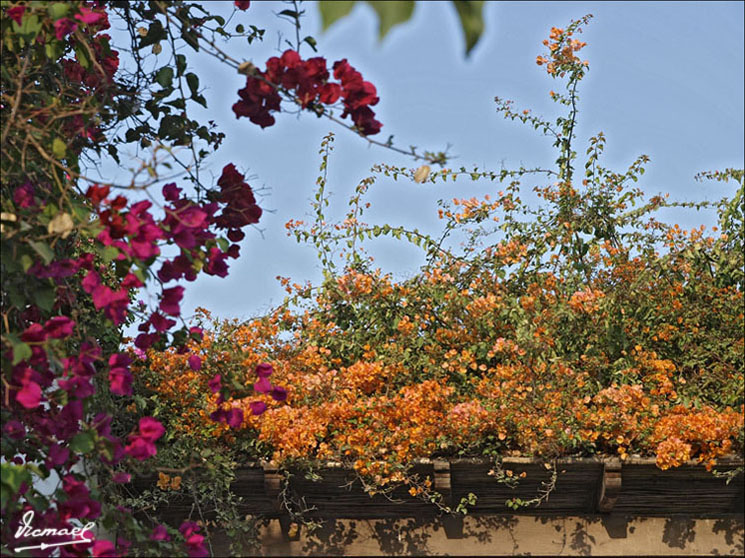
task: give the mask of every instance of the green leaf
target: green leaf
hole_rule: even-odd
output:
[[[190,46],[196,51],[200,50],[199,49],[198,35],[193,31],[189,31],[184,27],[182,30],[182,37],[186,43]]]
[[[50,312],[51,311],[55,301],[55,289],[50,287],[50,288],[39,289],[35,290],[33,295],[36,305],[46,312]]]
[[[91,452],[95,446],[95,442],[93,436],[90,432],[81,432],[72,439],[70,443],[70,449],[74,452],[80,454],[85,454]]]
[[[394,26],[405,22],[410,19],[413,13],[415,5],[415,1],[395,1],[367,0],[367,3],[374,9],[378,16],[379,20],[379,38],[382,40],[390,30]]]
[[[311,36],[306,36],[302,41],[306,43],[314,50],[312,51],[317,52],[317,43],[315,39]]]
[[[75,50],[76,58],[80,64],[84,69],[89,69],[91,65],[90,60],[85,48],[76,45]]]
[[[70,7],[66,2],[57,2],[52,4],[48,7],[48,11],[51,17],[54,21],[58,20],[64,17],[68,14]]]
[[[483,11],[484,1],[460,0],[453,0],[452,4],[455,8],[458,14],[466,43],[466,56],[468,56],[479,40],[484,30]]]
[[[158,43],[163,40],[168,38],[168,36],[160,21],[155,19],[149,26],[146,36],[141,38],[138,48],[141,49],[147,46]]]
[[[51,60],[56,60],[61,57],[64,53],[64,47],[62,41],[51,41],[44,44],[45,52],[46,56]]]
[[[4,462],[0,466],[0,483],[3,487],[2,494],[2,506],[5,507],[8,499],[16,496],[18,491],[22,483],[32,484],[31,476],[26,467]]]
[[[13,343],[13,356],[12,365],[15,365],[22,361],[27,359],[32,356],[32,351],[30,347],[25,343],[21,342]]]
[[[36,35],[41,28],[41,24],[37,15],[25,15],[20,26],[17,23],[13,22],[13,30],[18,33],[22,35]]]
[[[189,89],[190,89],[192,98],[198,97],[199,79],[196,74],[190,72],[185,76]]]
[[[25,272],[27,272],[29,268],[33,265],[33,261],[31,257],[27,254],[23,254],[20,258],[20,262],[23,270]]]
[[[353,0],[343,0],[339,1],[333,0],[323,0],[319,2],[319,10],[322,22],[322,28],[324,31],[337,20],[349,14],[352,10],[356,2]]]
[[[186,57],[180,53],[175,56],[177,72],[177,76],[182,76],[187,66]]]
[[[136,129],[128,129],[125,133],[125,141],[129,143],[129,142],[133,142],[138,140],[140,137],[140,132]]]
[[[185,106],[185,102],[183,98],[178,98],[171,101],[169,101],[165,103],[165,104],[173,107],[179,110],[184,110],[186,105]]]
[[[118,256],[120,252],[116,247],[112,246],[107,246],[99,249],[98,252],[106,264],[112,261]]]
[[[54,257],[54,253],[48,244],[40,241],[30,241],[29,243],[36,253],[43,258],[45,264],[47,265],[51,262]]]
[[[173,68],[168,66],[164,66],[157,71],[155,75],[155,81],[165,89],[171,87],[174,74]]]
[[[132,271],[133,273],[143,284],[147,282],[147,277],[145,273],[142,269],[137,268]]]
[[[66,145],[64,141],[56,137],[53,141],[52,149],[54,156],[58,159],[63,159],[66,154]]]

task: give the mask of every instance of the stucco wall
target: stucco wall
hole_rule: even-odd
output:
[[[464,517],[462,538],[448,538],[441,524],[428,520],[405,519],[391,520],[332,520],[310,535],[303,529],[290,531],[298,540],[287,540],[277,520],[268,521],[261,530],[262,554],[272,556],[300,556],[461,555],[517,556],[522,555],[585,556],[744,555],[744,517],[725,519],[650,518],[632,518],[591,516],[554,518],[521,516]]]

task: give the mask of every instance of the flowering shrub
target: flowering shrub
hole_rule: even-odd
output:
[[[302,108],[323,113],[323,109],[318,103],[333,105],[342,97],[344,107],[342,118],[350,116],[357,130],[363,135],[374,135],[380,131],[382,124],[374,119],[375,114],[369,107],[379,102],[375,86],[371,83],[363,80],[361,75],[344,59],[333,64],[333,76],[341,83],[328,82],[329,74],[324,57],[316,57],[303,61],[295,50],[287,50],[279,57],[271,57],[267,62],[267,68],[263,72],[253,69],[249,73],[245,87],[238,92],[241,99],[232,106],[237,118],[248,117],[250,121],[264,128],[273,125],[276,119],[269,113],[280,110],[281,99],[280,92],[294,96],[294,100]]]
[[[573,22],[566,30],[552,29],[548,54],[537,59],[554,79],[566,78],[566,95],[551,92],[551,97],[569,111],[556,126],[498,99],[498,109],[506,118],[522,120],[556,139],[557,168],[504,170],[405,168],[381,165],[357,187],[344,221],[333,225],[324,217],[326,176],[319,177],[315,222],[289,221],[288,233],[317,246],[326,278],[316,289],[280,278],[290,295],[286,303],[266,316],[245,322],[213,321],[203,312],[205,335],[189,343],[202,362],[197,370],[175,351],[148,350],[136,366],[136,380],[158,409],[179,409],[175,412],[159,411],[179,442],[226,448],[283,465],[334,460],[354,468],[371,494],[405,482],[414,496],[431,497],[428,485],[408,472],[416,458],[463,455],[528,455],[549,459],[566,455],[655,456],[662,470],[696,459],[710,469],[721,455],[743,450],[743,279],[742,171],[730,170],[712,176],[739,182],[737,197],[714,204],[685,204],[645,194],[629,185],[642,175],[647,158],[641,155],[626,171],[614,172],[600,165],[605,139],[601,133],[590,139],[582,178],[575,179],[576,87],[589,68],[574,54],[585,45],[571,38],[583,22]],[[435,237],[399,226],[363,224],[364,195],[380,176],[435,182],[465,178],[505,183],[482,199],[456,199],[439,209],[445,232]],[[374,267],[361,241],[389,235],[422,247],[428,262],[415,277],[400,281]],[[218,398],[208,386],[218,374],[222,382],[251,386],[257,366],[271,366],[283,397],[266,395]],[[697,205],[718,210],[719,228],[684,230],[655,219],[654,212],[663,207]],[[536,207],[521,200],[521,181],[545,175],[549,183],[534,190],[543,203]],[[241,410],[235,429],[215,425],[207,419],[216,410]],[[328,168],[333,136],[323,139],[321,170]],[[264,411],[260,418],[253,411],[259,403]]]
[[[92,520],[115,539],[38,546],[36,554],[115,556],[128,553],[133,540],[143,553],[205,555],[206,549],[199,525],[187,521],[177,528],[135,518],[117,496],[138,472],[146,471],[163,442],[172,435],[133,393],[132,361],[145,349],[173,350],[196,372],[201,368],[201,356],[189,352],[202,337],[201,329],[184,324],[180,314],[185,282],[195,281],[199,273],[226,277],[230,259],[238,258],[245,228],[258,222],[263,212],[243,174],[232,163],[225,166],[216,184],[203,183],[198,172],[209,152],[220,147],[224,135],[188,116],[193,103],[206,107],[197,75],[190,71],[183,47],[200,48],[238,70],[242,66],[221,50],[216,38],[259,40],[265,31],[237,24],[235,34],[225,30],[226,20],[193,3],[134,3],[73,2],[4,2],[2,6],[2,278],[2,537],[3,555],[22,544],[13,536],[22,517],[36,514],[33,527],[68,532],[80,521]],[[303,64],[318,64],[319,58],[301,63],[298,44],[276,77],[284,91],[297,90],[291,101],[306,109],[317,87],[320,102],[332,104],[339,99],[360,133],[369,135],[381,129],[369,107],[378,101],[374,87],[342,60],[333,69],[340,84],[326,83],[329,73],[308,75]],[[108,156],[119,164],[128,144],[148,154],[127,184],[91,180],[85,173]],[[287,391],[269,380],[272,368],[257,366],[257,381],[245,391],[282,401]],[[239,409],[213,408],[209,418],[216,429],[238,427],[244,420]],[[111,17],[127,30],[130,44],[114,45],[109,33]],[[219,375],[207,383],[218,406],[235,386],[221,386]],[[120,327],[137,323],[138,333],[130,350],[124,348]],[[154,71],[145,70],[144,58],[156,59],[165,48],[172,58]],[[181,186],[160,176],[163,168],[182,168]],[[147,287],[154,304],[135,303],[136,294]],[[249,409],[256,417],[265,410],[259,397]],[[235,2],[236,10],[247,11],[251,2]],[[186,148],[193,160],[183,159],[176,147]],[[43,481],[58,485],[46,493],[40,488]],[[119,52],[128,50],[126,65]]]

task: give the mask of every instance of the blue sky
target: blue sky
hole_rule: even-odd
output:
[[[381,44],[377,39],[377,20],[369,6],[362,5],[322,34],[315,3],[304,3],[303,34],[317,38],[319,54],[331,63],[344,57],[377,87],[380,101],[375,110],[384,127],[378,137],[384,141],[392,133],[397,145],[439,150],[451,143],[450,153],[459,156],[452,164],[490,168],[551,165],[555,158],[549,139],[516,122],[506,121],[495,112],[494,96],[501,96],[552,120],[560,113],[547,92],[562,88],[534,63],[552,26],[562,27],[590,12],[595,16],[581,37],[589,45],[579,54],[590,61],[590,72],[582,84],[577,150],[581,154],[587,138],[602,130],[608,139],[604,165],[615,170],[625,169],[642,152],[652,159],[639,186],[650,194],[665,192],[680,200],[716,199],[734,193],[734,185],[694,182],[693,175],[702,170],[743,166],[744,43],[742,2],[488,2],[485,8],[486,32],[468,60],[463,56],[464,46],[454,9],[446,2],[419,2],[411,21],[393,29]],[[343,215],[348,197],[373,164],[381,162],[416,167],[418,163],[385,149],[370,147],[355,135],[310,114],[277,114],[277,125],[263,130],[244,119],[237,120],[230,109],[245,79],[211,60],[194,59],[210,108],[203,115],[215,120],[227,136],[224,146],[210,159],[208,171],[218,177],[223,165],[231,161],[252,177],[250,184],[264,193],[260,203],[266,210],[258,229],[248,231],[239,260],[232,260],[229,277],[222,279],[204,276],[188,286],[184,302],[185,315],[200,305],[223,317],[247,318],[264,312],[282,301],[284,292],[274,276],[289,276],[296,281],[318,281],[321,276],[314,249],[286,236],[286,220],[308,218],[318,172],[320,139],[330,131],[336,132],[336,149],[330,161],[329,188],[333,193],[330,216]],[[480,196],[500,189],[496,184],[460,182],[437,185],[379,179],[368,197],[373,205],[365,222],[403,224],[437,232],[436,200]],[[253,2],[249,11],[237,14],[233,22],[252,23],[267,30],[263,45],[230,45],[231,55],[263,67],[267,58],[281,51],[277,31],[291,38],[293,29],[273,14],[288,7],[280,2]],[[401,276],[414,274],[421,261],[414,249],[384,241],[372,252],[381,268]],[[711,214],[671,214],[680,225],[715,224]],[[232,2],[209,2],[209,6],[230,14]]]

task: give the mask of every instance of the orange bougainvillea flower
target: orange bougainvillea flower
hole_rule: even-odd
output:
[[[641,190],[628,186],[642,175],[645,156],[617,173],[599,166],[606,138],[600,134],[590,140],[582,179],[573,178],[572,118],[561,118],[557,127],[499,100],[504,115],[555,134],[560,157],[548,180],[532,188],[541,204],[526,203],[522,180],[542,174],[527,170],[494,172],[444,168],[436,173],[382,165],[356,188],[347,213],[334,224],[319,212],[316,222],[289,221],[288,232],[313,243],[330,260],[344,249],[347,263],[324,267],[324,281],[316,287],[279,278],[289,295],[287,301],[264,316],[245,321],[212,319],[206,310],[196,312],[205,335],[187,343],[186,351],[151,349],[133,365],[139,398],[126,412],[156,411],[168,429],[170,443],[240,452],[241,459],[265,459],[281,466],[332,460],[353,468],[372,492],[405,482],[412,497],[430,498],[429,484],[410,471],[417,459],[493,455],[524,455],[548,458],[570,455],[650,456],[662,470],[696,461],[710,468],[726,454],[743,451],[744,331],[741,232],[725,211],[716,235],[661,222],[652,213],[667,204],[665,195],[646,198]],[[367,206],[361,196],[379,175],[437,181],[465,176],[502,183],[482,196],[450,198],[437,210],[445,231],[432,237],[407,227],[367,226],[361,218]],[[557,79],[569,74],[567,92],[550,96],[567,108],[576,100],[574,88],[586,70],[576,53],[586,45],[575,38],[586,18],[563,28],[553,27],[536,62]],[[359,247],[364,238],[385,234],[425,249],[426,265],[409,277],[399,278],[375,268]],[[177,490],[180,483],[164,474],[157,483],[165,490]],[[725,175],[742,181],[741,170]]]

